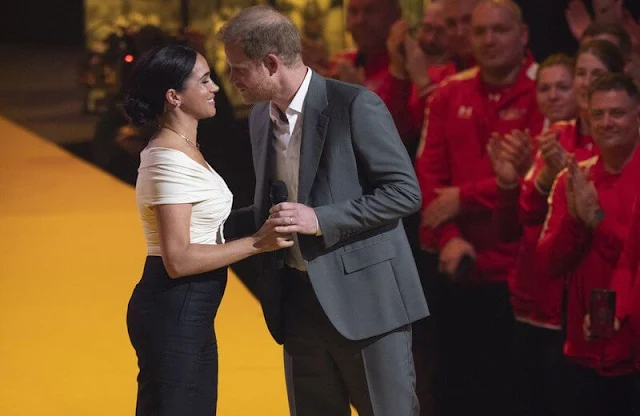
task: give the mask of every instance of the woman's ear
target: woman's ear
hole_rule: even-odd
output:
[[[181,102],[180,97],[176,90],[174,89],[169,89],[165,94],[165,98],[169,105],[170,105],[176,108],[180,106]]]

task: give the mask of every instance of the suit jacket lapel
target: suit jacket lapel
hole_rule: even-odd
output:
[[[303,121],[300,154],[300,159],[298,195],[297,201],[304,204],[307,200],[316,175],[324,144],[329,119],[325,112],[328,103],[326,89],[326,80],[315,72],[313,72],[303,109]]]
[[[268,112],[268,103],[261,108],[261,113],[256,115],[256,131],[253,156],[256,176],[256,199],[260,204],[259,208],[262,222],[265,220],[270,204],[268,199],[269,191],[269,180],[273,174],[270,169],[271,159],[272,124]]]

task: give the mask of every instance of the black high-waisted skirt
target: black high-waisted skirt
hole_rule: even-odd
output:
[[[136,416],[204,415],[211,416],[216,414],[218,368],[216,339],[214,331],[214,319],[226,286],[227,272],[225,268],[193,276],[170,279],[160,256],[148,256],[146,261],[142,278],[135,288],[128,305],[127,322],[130,339],[138,358],[139,373]]]

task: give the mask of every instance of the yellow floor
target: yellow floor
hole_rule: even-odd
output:
[[[145,250],[132,189],[24,129],[0,117],[2,144],[0,158],[0,416],[38,415],[95,416],[132,415],[134,410],[136,365],[134,352],[129,343],[125,322],[126,305],[131,291],[140,276]],[[259,305],[235,276],[231,276],[217,322],[220,356],[219,415],[288,415],[282,367],[281,348],[272,341],[265,327]]]

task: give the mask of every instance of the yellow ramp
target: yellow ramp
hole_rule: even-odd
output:
[[[125,321],[126,307],[130,293],[140,276],[145,254],[144,242],[135,204],[133,189],[0,116],[0,131],[3,141],[0,164],[0,416],[38,415],[93,416],[130,415],[134,414],[136,365],[134,352],[128,340]],[[283,372],[281,348],[272,341],[265,327],[258,304],[235,276],[230,275],[228,287],[218,315],[217,326],[220,355],[219,415],[288,415]]]

